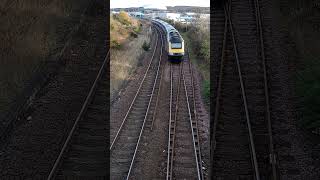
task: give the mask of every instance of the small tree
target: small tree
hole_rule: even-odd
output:
[[[206,60],[204,61],[210,62],[210,44],[208,40],[204,40],[201,44],[201,47],[200,52],[201,56]]]
[[[150,47],[150,44],[145,41],[144,42],[142,46],[142,48],[146,51],[148,51]]]

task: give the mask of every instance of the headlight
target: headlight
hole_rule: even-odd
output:
[[[167,54],[172,55],[174,54],[170,52]]]

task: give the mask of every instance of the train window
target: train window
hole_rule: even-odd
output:
[[[171,47],[173,49],[181,49],[182,47],[182,42],[180,37],[178,36],[172,36],[170,37]]]
[[[182,43],[171,43],[171,48],[174,49],[181,49],[182,47]]]

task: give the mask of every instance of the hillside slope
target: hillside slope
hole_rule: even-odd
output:
[[[0,119],[6,114],[9,109],[16,104],[22,94],[26,91],[24,87],[33,85],[31,81],[39,64],[47,61],[52,57],[60,53],[68,37],[68,35],[76,24],[79,23],[81,14],[90,3],[90,0],[57,0],[51,1],[47,0],[37,1],[33,0],[27,1],[22,1],[2,0],[0,3],[0,75]],[[52,62],[58,59],[52,58]]]
[[[110,18],[110,35],[111,41],[110,45],[111,49],[110,70],[110,91],[111,99],[117,96],[118,92],[122,89],[129,80],[132,75],[136,70],[139,65],[141,66],[144,58],[150,46],[151,31],[150,22],[137,20],[129,16],[125,12],[121,12],[116,15],[112,15]]]

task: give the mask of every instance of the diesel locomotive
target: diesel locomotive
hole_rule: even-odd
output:
[[[166,41],[165,48],[166,46],[165,51],[167,52],[168,56],[168,60],[172,62],[181,62],[183,59],[185,53],[184,48],[184,41],[181,35],[180,34],[173,26],[166,22],[159,19],[154,19],[153,18],[152,23],[161,28],[162,31],[164,32]]]

